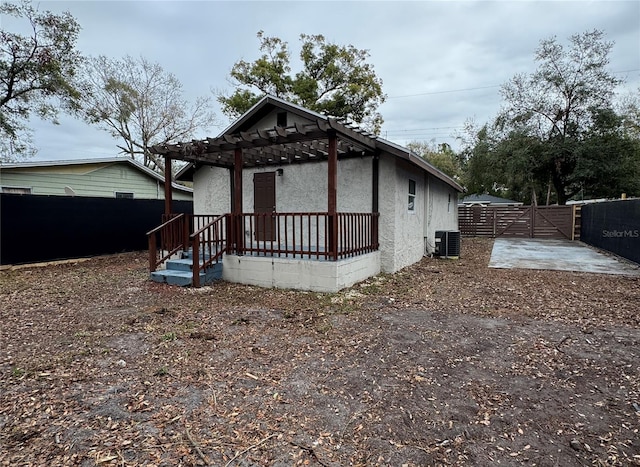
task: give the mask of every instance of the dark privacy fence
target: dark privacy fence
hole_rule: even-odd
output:
[[[591,245],[611,252],[640,264],[640,199],[633,199],[582,205],[581,234],[581,240]]]
[[[164,200],[98,198],[0,194],[0,264],[16,264],[82,257],[130,251],[139,251],[148,249],[146,232],[159,225],[164,211]],[[173,201],[173,212],[193,213],[192,201]]]

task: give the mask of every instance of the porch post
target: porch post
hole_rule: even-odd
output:
[[[372,213],[377,213],[379,208],[379,154],[377,153],[373,155],[372,164]]]
[[[329,258],[335,261],[338,259],[338,227],[337,204],[337,136],[334,130],[328,133],[328,204],[329,240],[328,244],[329,248]]]
[[[236,245],[236,249],[235,253],[239,255],[243,253],[244,239],[242,210],[243,212],[242,199],[242,183],[243,157],[241,148],[236,148],[234,151],[234,172],[233,195],[233,211],[232,215],[233,231],[233,241]]]
[[[372,168],[372,214],[373,214],[371,226],[371,242],[372,246],[375,250],[379,249],[378,239],[379,219],[377,215],[379,212],[379,153],[377,152],[373,155]]]
[[[168,216],[172,211],[172,172],[171,168],[172,164],[172,160],[170,156],[165,156],[165,165],[164,176],[165,180],[164,185],[165,211],[165,215]]]

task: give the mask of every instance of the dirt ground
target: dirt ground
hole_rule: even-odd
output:
[[[461,260],[426,259],[396,275],[381,275],[335,295],[264,289],[221,282],[201,289],[178,288],[149,282],[145,253],[121,254],[78,263],[0,271],[0,465],[82,465],[347,466],[503,465],[578,466],[640,465],[640,278],[551,271],[487,269],[492,241],[480,239],[463,239]]]

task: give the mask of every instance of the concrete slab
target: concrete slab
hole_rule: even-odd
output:
[[[558,270],[595,273],[640,276],[640,266],[636,266],[632,263],[617,259],[617,257],[600,253],[584,244],[575,241],[554,239],[535,239],[499,238],[495,240],[489,264],[489,268],[512,268]]]

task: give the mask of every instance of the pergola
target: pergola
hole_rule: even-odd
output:
[[[244,168],[272,166],[319,161],[328,161],[327,212],[329,220],[329,240],[331,251],[335,251],[338,224],[337,219],[337,181],[338,159],[368,156],[372,157],[373,163],[372,198],[372,213],[378,213],[378,168],[379,150],[376,146],[377,137],[331,117],[323,117],[307,123],[299,123],[285,127],[276,126],[270,129],[257,129],[224,134],[218,137],[192,141],[187,143],[157,145],[151,148],[151,152],[163,156],[165,160],[165,180],[172,180],[171,160],[181,160],[200,165],[208,165],[226,168],[232,170],[232,216],[239,220],[242,213],[242,174]],[[165,182],[165,214],[171,214],[171,184]],[[236,228],[237,235],[241,236],[241,228]]]

